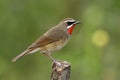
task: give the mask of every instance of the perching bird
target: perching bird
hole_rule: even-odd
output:
[[[14,58],[13,57],[12,62],[14,62],[20,58],[24,56],[32,53],[36,52],[40,51],[39,52],[44,54],[49,57],[52,61],[55,61],[53,57],[52,59],[51,52],[59,50],[64,47],[67,43],[75,26],[77,26],[75,25],[81,22],[79,21],[77,21],[72,18],[66,18],[63,20],[58,24],[50,29],[39,38],[23,52]]]

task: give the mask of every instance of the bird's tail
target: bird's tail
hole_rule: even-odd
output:
[[[30,49],[28,49],[26,50],[14,58],[13,57],[12,62],[15,62],[22,57],[28,54],[33,50]]]

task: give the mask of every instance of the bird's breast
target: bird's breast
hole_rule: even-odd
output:
[[[64,47],[67,43],[69,39],[65,38],[66,39],[60,39],[60,40],[49,44],[42,47],[41,46],[41,51],[44,52],[47,50],[47,51],[51,52],[59,50]]]

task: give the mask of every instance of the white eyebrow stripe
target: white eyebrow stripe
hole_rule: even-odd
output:
[[[65,20],[67,21],[63,21],[66,22],[75,22],[75,20]]]
[[[67,29],[71,28],[73,25],[74,24],[67,26]]]

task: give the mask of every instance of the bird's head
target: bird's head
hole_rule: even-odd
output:
[[[62,20],[60,24],[63,24],[60,26],[64,26],[62,27],[67,30],[68,33],[71,34],[73,30],[77,23],[78,24],[81,22],[79,21],[78,21],[72,18],[64,18],[66,19]]]

